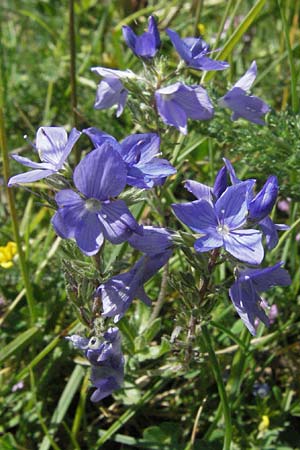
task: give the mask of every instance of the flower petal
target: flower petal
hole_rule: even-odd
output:
[[[269,289],[274,286],[287,286],[291,284],[291,278],[289,274],[286,270],[282,268],[283,262],[279,262],[271,267],[260,269],[249,269],[245,270],[240,274],[239,279],[243,281],[246,279],[250,278],[255,288],[259,292],[263,292]]]
[[[246,222],[246,217],[248,213],[247,200],[247,183],[245,182],[232,186],[228,187],[225,191],[217,201],[215,205],[216,212],[218,217],[221,224],[223,223],[229,227],[229,229],[233,229],[238,228]]]
[[[99,250],[103,243],[104,239],[102,232],[102,228],[99,220],[97,214],[93,213],[86,212],[82,216],[80,222],[76,225],[75,236],[76,242],[81,251],[85,254],[89,256],[95,255]]]
[[[121,200],[118,200],[102,205],[102,209],[98,215],[98,217],[101,223],[103,233],[106,239],[115,244],[117,244],[126,241],[131,235],[133,231],[139,234],[143,234],[142,227],[137,223],[135,219],[132,215],[124,201]]]
[[[191,52],[189,48],[176,32],[170,29],[167,29],[166,31],[173,45],[180,56],[184,61],[188,63],[192,57],[192,56]]]
[[[127,137],[120,142],[120,153],[124,161],[128,163],[135,164],[140,163],[145,163],[151,160],[160,153],[160,138],[157,134],[153,133],[147,133],[145,134],[134,134]]]
[[[32,161],[29,159],[25,157],[20,156],[16,154],[12,154],[11,157],[16,161],[27,167],[33,168],[36,169],[45,169],[54,170],[53,164],[45,163],[40,163]]]
[[[189,203],[179,204],[175,204],[171,205],[173,209],[176,216],[184,223],[192,229],[200,233],[209,233],[211,229],[215,231],[218,226],[217,218],[213,207],[210,203],[204,200],[198,200]]]
[[[72,150],[75,144],[81,135],[81,131],[80,133],[76,128],[73,128],[70,133],[67,143],[61,155],[61,158],[58,165],[62,167],[67,158]]]
[[[168,125],[175,126],[182,134],[187,134],[187,116],[185,112],[176,102],[171,99],[166,97],[161,91],[156,91],[155,96],[156,104],[158,112],[163,121]]]
[[[265,325],[269,326],[269,320],[262,308],[260,306],[260,302],[261,300],[259,296],[255,291],[250,281],[247,283],[241,283],[237,280],[231,287],[229,291],[229,294],[235,308],[240,317],[252,335],[256,335],[256,331],[255,320],[257,316]]]
[[[83,129],[82,132],[88,136],[95,148],[101,146],[104,142],[108,141],[114,148],[118,149],[119,145],[117,141],[114,137],[99,129],[95,127],[91,127],[87,129]]]
[[[219,171],[216,177],[212,191],[215,198],[217,199],[221,196],[228,186],[227,181],[227,170],[226,166],[223,166]]]
[[[208,186],[198,182],[192,180],[188,180],[184,183],[184,187],[196,197],[197,199],[201,200],[205,200],[209,202],[212,202],[211,188]]]
[[[129,244],[134,248],[148,255],[154,255],[159,254],[164,252],[172,246],[172,239],[171,235],[165,228],[161,228],[149,226],[145,226],[143,229],[143,235],[141,236],[135,233],[130,236],[128,240]]]
[[[276,201],[279,189],[278,184],[278,180],[276,176],[270,176],[261,190],[249,204],[249,211],[250,219],[258,220],[258,221],[270,214]]]
[[[211,250],[217,248],[221,247],[223,244],[223,240],[220,234],[211,232],[212,233],[197,239],[194,244],[194,247],[197,252],[206,252]]]
[[[104,378],[102,378],[103,374],[101,372],[101,378],[98,379],[96,374],[95,373],[100,369],[102,369],[97,366],[93,366],[92,368],[91,379],[93,383],[97,388],[93,393],[91,397],[90,398],[91,401],[95,403],[100,401],[106,397],[112,394],[116,389],[120,388],[120,385],[118,384],[113,376],[108,376]]]
[[[62,158],[63,153],[68,141],[68,137],[67,133],[64,128],[60,127],[40,127],[37,132],[36,137],[36,145],[41,161],[43,161],[55,165],[59,165]]]
[[[17,184],[24,183],[28,183],[36,181],[47,177],[57,172],[53,170],[40,169],[42,170],[34,170],[11,177],[8,182],[8,186],[10,187]]]
[[[243,76],[235,83],[234,87],[237,87],[242,89],[245,91],[250,91],[251,88],[254,82],[257,75],[257,68],[256,61],[253,61],[250,66],[249,68]]]
[[[213,70],[217,71],[226,69],[230,66],[226,61],[222,61],[214,60],[206,56],[201,56],[194,58],[188,63],[189,67],[200,70],[209,71]]]
[[[125,78],[133,79],[137,77],[135,73],[128,69],[124,71],[102,67],[92,67],[90,71],[94,72],[103,77],[116,77],[122,79],[127,79]]]
[[[231,233],[223,236],[224,242],[224,247],[226,251],[227,251],[237,259],[246,263],[254,265],[260,264],[262,262],[264,255],[264,250],[262,244],[262,237],[261,233],[257,230],[247,229],[241,229],[241,230],[229,232]]]
[[[102,146],[91,152],[78,164],[74,171],[74,182],[77,189],[89,198],[95,198],[99,200],[107,200],[111,197],[117,197],[124,188],[126,183],[127,172],[125,164],[117,151],[113,148],[109,142],[105,142]]]

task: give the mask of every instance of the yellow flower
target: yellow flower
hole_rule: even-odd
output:
[[[13,242],[9,241],[6,245],[7,246],[0,246],[0,266],[6,269],[12,267],[13,263],[13,261],[12,263],[13,258],[17,252],[17,247],[15,242]]]
[[[259,431],[263,431],[267,429],[268,429],[269,425],[270,425],[270,421],[268,416],[263,414],[262,419],[258,427]]]
[[[197,27],[199,32],[202,37],[205,33],[206,31],[206,28],[204,24],[200,23],[197,25]]]

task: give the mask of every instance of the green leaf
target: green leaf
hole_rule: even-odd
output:
[[[68,409],[80,385],[84,375],[85,371],[83,367],[77,365],[74,369],[64,390],[60,398],[56,408],[52,416],[50,423],[49,432],[53,435],[63,420]],[[39,449],[40,450],[49,450],[51,443],[48,437],[45,436]]]
[[[38,327],[35,326],[31,328],[22,333],[16,338],[2,349],[0,352],[0,363],[1,363],[21,348],[31,340],[40,330]]]

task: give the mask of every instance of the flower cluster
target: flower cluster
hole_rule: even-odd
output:
[[[211,120],[215,114],[213,104],[205,89],[199,85],[187,85],[181,81],[162,86],[160,81],[156,89],[150,92],[155,103],[155,107],[161,119],[165,124],[175,127],[183,134],[187,134],[187,124],[188,118],[195,120]],[[233,110],[232,120],[242,118],[259,125],[266,124],[262,118],[270,109],[264,101],[257,97],[248,94],[257,74],[257,62],[253,61],[249,69],[235,84],[229,92],[219,100],[219,105]],[[99,109],[105,109],[117,104],[117,118],[122,114],[128,97],[129,91],[125,85],[127,81],[135,79],[143,82],[142,78],[127,70],[123,71],[98,67],[94,67],[91,69],[103,78],[98,86],[94,108]],[[224,61],[212,60],[209,46],[203,39],[191,37],[181,39],[174,30],[167,29],[167,34],[181,59],[187,67],[197,70],[208,71],[217,71],[227,69],[230,65]],[[138,37],[129,26],[123,26],[123,35],[127,44],[134,54],[145,62],[151,63],[161,45],[159,33],[155,19],[151,16],[149,20],[149,30]],[[175,74],[179,73],[183,66],[179,66]]]
[[[52,224],[57,234],[63,239],[71,239],[84,255],[102,259],[105,241],[115,245],[127,242],[132,250],[133,265],[122,272],[111,267],[102,272],[99,268],[99,278],[93,285],[94,292],[88,300],[91,321],[85,321],[93,331],[90,339],[75,334],[68,338],[76,348],[82,349],[91,366],[91,382],[96,389],[91,398],[96,403],[122,386],[124,375],[124,360],[121,348],[121,337],[117,326],[111,327],[104,333],[97,331],[96,320],[119,322],[124,316],[134,299],[139,299],[150,307],[151,301],[144,286],[171,258],[178,242],[178,234],[173,230],[138,222],[127,203],[129,192],[149,191],[156,189],[155,195],[163,193],[166,179],[176,174],[176,168],[166,159],[162,157],[161,140],[162,133],[158,124],[158,115],[164,124],[177,128],[181,133],[187,134],[187,120],[211,120],[214,115],[214,106],[206,90],[199,84],[187,85],[180,78],[168,85],[167,81],[182,73],[185,66],[197,70],[223,70],[229,67],[228,62],[213,60],[208,44],[200,38],[180,38],[175,31],[168,29],[167,34],[182,61],[173,73],[165,75],[159,72],[155,58],[161,46],[160,36],[155,19],[150,16],[148,31],[139,36],[128,26],[123,27],[123,36],[128,46],[147,68],[151,68],[151,76],[140,76],[129,70],[123,71],[100,67],[91,68],[102,78],[96,93],[95,109],[105,109],[117,104],[117,116],[121,116],[129,95],[144,90],[142,110],[149,108],[155,118],[153,132],[131,134],[120,141],[95,126],[79,130],[73,128],[69,134],[61,127],[42,127],[38,129],[34,146],[42,162],[36,162],[18,155],[13,155],[14,160],[33,170],[10,178],[8,185],[12,186],[52,177],[51,187],[55,189],[56,211],[52,218]],[[251,333],[255,335],[258,319],[268,326],[267,303],[260,298],[260,293],[275,285],[285,286],[290,283],[290,277],[280,262],[269,268],[259,267],[264,257],[264,239],[269,250],[277,244],[279,231],[286,227],[274,223],[269,216],[276,201],[279,181],[272,175],[259,192],[255,193],[255,179],[239,180],[230,161],[224,158],[224,165],[218,173],[213,187],[191,180],[185,181],[185,188],[197,198],[191,202],[172,205],[175,216],[196,233],[194,248],[196,252],[214,254],[219,263],[223,259],[233,264],[235,280],[229,290],[229,295],[239,315]],[[232,120],[243,118],[256,124],[264,125],[263,117],[270,109],[261,99],[248,93],[256,77],[257,70],[255,60],[246,73],[218,103],[233,110]],[[67,160],[76,143],[81,144],[81,136],[87,136],[93,147],[74,168],[71,176],[72,164],[68,165]],[[138,260],[135,255],[137,251],[142,253]]]
[[[264,257],[264,251],[262,239],[264,233],[269,250],[276,245],[278,240],[277,229],[286,229],[286,226],[274,224],[269,215],[276,201],[278,192],[278,182],[275,176],[270,176],[260,191],[255,196],[254,189],[256,180],[252,179],[242,181],[237,178],[234,169],[229,160],[224,158],[225,164],[218,173],[213,188],[192,180],[186,181],[185,187],[198,199],[192,202],[172,205],[175,215],[195,232],[200,234],[193,244],[197,253],[208,252],[215,249],[223,249],[228,260],[233,263],[236,280],[229,290],[230,297],[239,315],[251,333],[255,336],[257,326],[256,319],[260,319],[264,324],[269,325],[269,321],[263,309],[263,301],[258,294],[275,285],[284,286],[288,285],[291,281],[287,271],[281,268],[282,263],[263,269],[244,268],[245,265],[255,266],[260,265]],[[228,185],[228,174],[232,185]],[[243,269],[238,265],[243,262]]]
[[[97,388],[91,396],[91,400],[94,402],[98,402],[122,386],[124,375],[124,359],[121,348],[121,338],[119,330],[115,327],[111,327],[105,332],[101,338],[95,337],[88,339],[78,335],[74,335],[67,337],[75,347],[84,351],[87,358],[91,365],[91,381],[93,386]]]

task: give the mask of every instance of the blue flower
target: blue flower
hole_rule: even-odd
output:
[[[257,68],[256,63],[254,60],[247,71],[226,95],[219,100],[220,106],[229,107],[233,112],[231,119],[234,121],[239,118],[243,118],[256,124],[265,125],[264,119],[260,118],[270,111],[269,106],[262,100],[256,96],[248,95],[247,93],[250,89],[257,75]]]
[[[176,127],[182,134],[187,134],[187,119],[190,118],[196,120],[208,120],[212,118],[214,114],[213,106],[205,89],[198,85],[188,86],[180,82],[174,84],[160,89],[155,92],[156,106],[159,114],[164,122],[169,125]]]
[[[123,200],[114,200],[122,191],[126,185],[127,173],[126,166],[117,151],[111,147],[109,143],[105,143],[102,147],[91,152],[81,161],[75,169],[73,177],[75,186],[81,195],[70,189],[66,189],[57,193],[55,199],[59,208],[51,221],[57,234],[63,238],[74,238],[81,251],[87,255],[93,255],[97,253],[105,238],[116,244],[123,242],[128,239],[132,232],[142,233],[142,228],[136,221]]]
[[[250,179],[246,181],[249,183],[248,200],[249,218],[251,222],[257,224],[262,231],[266,239],[267,246],[269,250],[273,249],[278,243],[278,235],[277,231],[283,231],[289,229],[289,226],[282,224],[274,224],[271,218],[268,216],[272,210],[275,204],[279,189],[277,176],[270,176],[261,190],[255,197],[253,189],[256,180]],[[234,169],[229,160],[223,158],[231,179],[232,184],[234,185],[243,182],[236,177]]]
[[[121,336],[118,328],[114,327],[107,330],[101,339],[94,337],[90,339],[83,338],[78,335],[74,335],[67,337],[75,347],[85,351],[85,355],[91,365],[91,380],[93,387],[97,388],[91,396],[91,401],[98,402],[109,395],[122,386],[124,378],[124,359],[121,348]]]
[[[206,200],[199,200],[189,203],[172,205],[174,212],[178,218],[196,232],[204,235],[196,240],[194,246],[195,250],[199,252],[206,252],[216,248],[222,247],[233,256],[239,260],[251,264],[260,264],[263,258],[264,254],[261,238],[261,234],[258,230],[242,228],[247,222],[248,206],[247,196],[248,194],[248,187],[247,182],[227,188],[214,205]]]
[[[281,261],[273,266],[262,269],[249,269],[237,272],[237,278],[235,282],[229,290],[229,294],[235,308],[238,313],[251,334],[255,335],[256,333],[255,319],[257,318],[268,326],[269,324],[269,320],[261,304],[263,302],[260,296],[260,293],[266,291],[274,286],[286,286],[291,283],[291,279],[287,271],[280,267],[284,264]]]
[[[216,177],[213,187],[208,186],[196,181],[191,180],[187,180],[183,186],[190,192],[199,200],[205,200],[212,203],[219,198],[228,186],[227,179],[227,170],[225,165],[219,171]]]
[[[137,36],[129,26],[122,26],[123,36],[125,41],[128,46],[133,52],[137,57],[148,59],[154,57],[161,44],[160,38],[156,22],[153,16],[150,16],[148,20],[148,32],[143,33],[141,36]]]
[[[104,317],[114,317],[114,322],[118,322],[122,318],[132,302],[134,298],[138,298],[143,301],[146,305],[151,306],[151,301],[144,289],[144,285],[160,268],[166,264],[172,253],[170,248],[171,242],[166,230],[161,233],[155,231],[151,226],[152,230],[144,229],[144,240],[132,237],[130,244],[137,249],[144,251],[149,251],[149,253],[141,257],[131,270],[118,275],[111,278],[97,288],[95,295],[101,297]],[[164,253],[154,253],[159,251]]]
[[[97,88],[96,98],[94,105],[95,109],[105,109],[109,108],[114,105],[117,105],[117,109],[116,116],[119,117],[122,113],[124,109],[127,99],[128,95],[128,90],[124,86],[121,80],[134,79],[137,77],[133,72],[129,70],[123,71],[115,69],[106,68],[102,67],[92,67],[91,71],[96,73],[103,78],[99,84]]]
[[[94,109],[107,109],[116,104],[117,108],[116,116],[119,117],[122,113],[125,106],[127,100],[128,92],[124,87],[122,82],[118,78],[112,77],[104,77],[97,87],[96,98],[94,105]]]
[[[38,151],[41,163],[34,162],[27,158],[16,155],[12,155],[12,158],[23,165],[34,169],[34,170],[14,176],[9,179],[8,186],[12,186],[21,183],[30,183],[50,176],[56,173],[62,169],[65,162],[71,151],[81,134],[79,131],[74,128],[71,131],[69,138],[63,127],[40,127],[37,132],[36,139],[36,150]]]
[[[200,38],[194,38],[190,37],[182,39],[179,36],[176,32],[170,29],[167,29],[167,33],[171,40],[173,45],[182,59],[185,61],[186,65],[194,69],[207,71],[216,70],[223,70],[228,68],[229,64],[224,61],[219,61],[213,60],[207,56],[210,53],[208,44]]]
[[[167,176],[176,173],[176,170],[167,160],[156,157],[159,155],[160,140],[159,136],[153,133],[141,134],[135,134],[127,137],[119,144],[115,138],[96,128],[91,127],[82,131],[87,134],[95,147],[101,147],[105,142],[109,142],[118,152],[122,158],[127,168],[127,184],[136,187],[144,189],[149,189],[154,186],[163,184]]]

